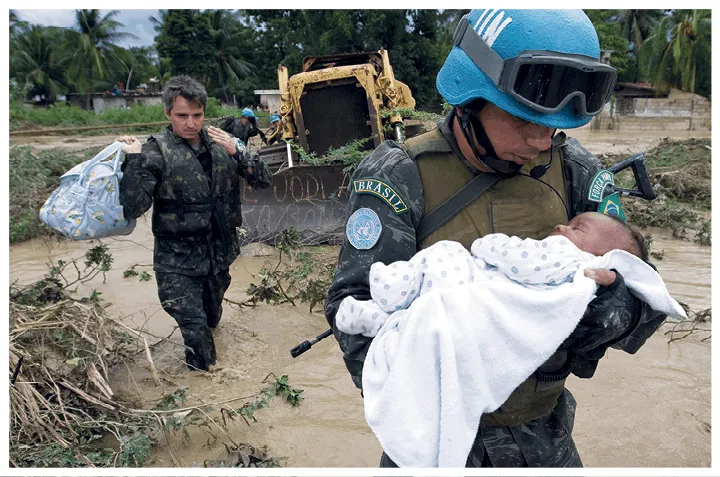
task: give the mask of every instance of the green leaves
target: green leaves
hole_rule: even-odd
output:
[[[310,313],[316,304],[324,302],[335,267],[334,263],[325,263],[319,259],[320,252],[312,252],[305,250],[299,250],[300,245],[300,236],[294,228],[284,229],[277,239],[276,246],[280,252],[278,261],[274,268],[263,267],[258,274],[261,280],[259,285],[252,282],[247,290],[251,303],[279,304],[288,302],[295,306],[295,301],[299,299],[302,303],[310,303]]]
[[[276,378],[274,385],[275,394],[280,396],[292,406],[297,406],[303,398],[302,396],[303,390],[296,389],[289,385],[288,375],[283,375],[279,378]]]

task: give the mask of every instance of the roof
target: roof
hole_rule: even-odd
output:
[[[617,82],[616,85],[616,90],[619,89],[628,88],[643,89],[654,92],[655,90],[651,83],[647,82],[636,83],[622,82]]]
[[[272,90],[254,90],[254,94],[259,95],[272,95],[276,94],[278,95],[280,94],[280,90],[279,89],[276,89]]]

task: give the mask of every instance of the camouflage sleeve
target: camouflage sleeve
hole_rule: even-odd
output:
[[[123,177],[120,183],[120,203],[123,207],[126,219],[139,217],[149,209],[153,201],[155,186],[162,176],[162,158],[157,144],[154,139],[150,138],[147,143],[143,145],[141,154],[129,154],[122,166]]]
[[[600,161],[588,151],[574,138],[568,138],[562,147],[564,159],[564,169],[567,187],[567,196],[569,200],[568,206],[570,219],[581,213],[591,211],[596,211],[599,204],[588,200],[587,195],[588,188],[591,181],[594,176],[602,167]]]
[[[616,281],[608,287],[599,287],[595,298],[589,305],[580,323],[561,348],[574,351],[581,358],[573,373],[580,377],[587,378],[592,376],[599,360],[610,346],[634,354],[664,321],[665,315],[655,311],[632,294],[625,284],[623,277],[618,272]],[[593,177],[602,167],[598,159],[581,146],[577,140],[569,138],[564,145],[565,168],[571,217],[584,212],[597,210],[597,203],[588,200],[588,188]]]
[[[250,153],[246,151],[244,152],[239,152],[235,157],[238,162],[238,170],[240,175],[245,178],[250,186],[254,188],[269,188],[272,182],[272,175],[269,168],[265,162],[259,157],[257,153]]]
[[[335,315],[341,301],[349,295],[361,300],[370,299],[368,276],[371,263],[379,261],[387,264],[394,261],[410,259],[417,251],[415,232],[423,213],[424,201],[420,176],[416,165],[403,149],[393,141],[385,141],[377,148],[358,166],[351,179],[346,219],[351,226],[347,227],[345,239],[340,251],[335,276],[329,290],[325,308],[325,315],[343,352],[346,366],[356,386],[361,389],[361,380],[363,364],[371,339],[360,335],[349,335],[338,330],[335,325]],[[359,234],[352,225],[356,223],[354,217],[379,217],[380,230],[375,229],[379,237],[370,232],[366,237],[367,241],[358,248],[350,242],[350,236],[358,244]]]

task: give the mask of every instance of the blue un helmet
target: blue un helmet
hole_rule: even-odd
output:
[[[254,112],[249,108],[244,108],[241,112],[241,117],[251,118],[255,118]]]
[[[589,18],[580,10],[518,10],[478,9],[470,12],[461,19],[454,36],[454,45],[438,75],[436,83],[439,92],[448,103],[455,106],[464,106],[477,99],[484,99],[516,117],[553,128],[575,128],[587,124],[593,115],[600,113],[612,94],[617,75],[615,68],[599,62],[600,50],[597,34]]]
[[[280,117],[279,116],[275,114],[271,114],[269,117],[269,120],[270,124],[280,121]]]

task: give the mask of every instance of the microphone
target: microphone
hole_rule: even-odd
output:
[[[539,165],[534,167],[530,171],[530,176],[534,179],[538,179],[544,175],[550,168],[553,160],[553,150],[554,148],[551,144],[550,153],[550,158],[549,162],[545,165]]]

